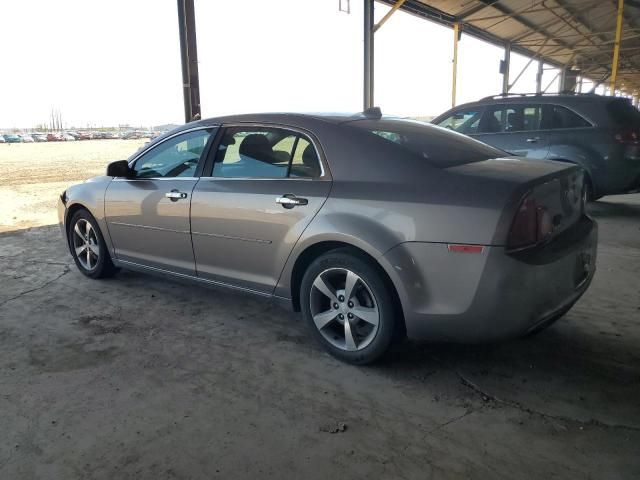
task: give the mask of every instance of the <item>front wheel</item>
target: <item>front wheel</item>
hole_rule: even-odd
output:
[[[393,298],[385,281],[378,269],[368,261],[348,249],[339,249],[327,253],[315,260],[308,268],[302,280],[300,296],[302,313],[312,333],[328,352],[342,361],[353,364],[368,364],[378,359],[387,351],[393,339],[396,319]]]
[[[113,265],[105,242],[94,218],[89,212],[83,209],[76,212],[72,217],[69,223],[68,238],[70,250],[74,260],[80,272],[89,277],[95,279],[108,277],[117,272],[117,268]]]

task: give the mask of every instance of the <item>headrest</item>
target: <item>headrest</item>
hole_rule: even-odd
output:
[[[251,157],[263,161],[270,161],[273,153],[272,148],[266,136],[262,134],[250,134],[244,138],[240,145],[239,150],[240,155]]]

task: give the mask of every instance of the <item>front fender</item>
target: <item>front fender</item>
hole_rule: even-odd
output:
[[[113,246],[106,222],[104,204],[105,192],[109,184],[112,180],[112,177],[101,176],[92,178],[80,184],[73,185],[67,188],[65,192],[66,202],[63,202],[63,208],[59,208],[59,219],[64,232],[66,232],[67,226],[70,219],[70,215],[80,207],[88,210],[97,222],[109,251],[113,254]]]

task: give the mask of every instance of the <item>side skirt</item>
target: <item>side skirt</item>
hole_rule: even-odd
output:
[[[273,302],[289,311],[293,311],[291,299],[281,297],[247,288],[185,274],[173,272],[169,270],[144,265],[128,261],[113,258],[112,260],[115,266],[125,269],[169,279],[178,281],[182,283],[196,283],[206,287],[217,289],[224,291],[232,290],[253,295],[272,300]]]

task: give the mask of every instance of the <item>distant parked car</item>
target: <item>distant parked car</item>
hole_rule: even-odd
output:
[[[22,138],[18,135],[12,134],[7,134],[9,135],[4,135],[4,140],[5,138],[6,143],[20,143],[22,142]]]
[[[27,143],[32,143],[34,142],[34,138],[31,135],[25,134],[20,135],[22,142]]]
[[[78,132],[77,135],[76,139],[79,140],[89,140],[93,138],[91,132]]]
[[[34,141],[37,142],[47,142],[47,135],[45,134],[35,134],[33,135],[32,136]]]
[[[585,182],[588,199],[593,200],[605,195],[628,193],[640,190],[640,111],[632,106],[628,99],[588,94],[516,95],[487,97],[477,102],[458,106],[435,118],[432,123],[469,136],[515,155],[537,159],[554,160],[579,165],[586,171]]]
[[[63,133],[62,135],[62,139],[65,141],[75,141],[76,139],[74,136],[68,133]]]
[[[118,139],[120,138],[118,134],[115,132],[106,132],[103,137],[103,138],[108,139]]]
[[[3,135],[0,135],[0,143],[6,143],[6,142]]]
[[[59,133],[50,133],[48,134],[47,135],[47,141],[52,142],[58,141],[62,141],[64,140],[61,134]]]

